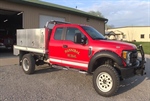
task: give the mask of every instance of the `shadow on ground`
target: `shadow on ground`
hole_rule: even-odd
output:
[[[54,72],[62,70],[63,69],[54,68],[50,66],[39,66],[38,68],[37,66],[34,74],[42,74],[47,73]]]

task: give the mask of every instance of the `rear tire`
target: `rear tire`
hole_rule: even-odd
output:
[[[23,71],[27,74],[33,74],[35,69],[35,61],[32,55],[30,54],[25,54],[22,59],[22,67]]]
[[[93,85],[98,94],[99,94],[106,97],[113,96],[117,91],[119,87],[120,83],[119,76],[117,72],[112,66],[108,65],[102,65],[98,67],[95,71],[93,77]]]

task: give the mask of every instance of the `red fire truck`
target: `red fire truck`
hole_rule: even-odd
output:
[[[95,89],[100,95],[105,96],[110,96],[114,95],[117,91],[119,87],[121,80],[137,75],[144,75],[145,73],[144,68],[145,70],[145,64],[144,66],[145,61],[144,52],[142,46],[136,47],[135,45],[123,42],[117,41],[107,40],[104,36],[91,26],[85,25],[74,24],[65,22],[55,21],[51,21],[46,24],[45,28],[31,29],[25,29],[17,30],[17,45],[14,45],[14,55],[19,55],[19,64],[22,65],[22,69],[26,74],[30,74],[34,73],[36,65],[42,65],[47,63],[55,67],[60,66],[63,68],[77,69],[80,72],[89,74],[93,75],[93,85]],[[54,28],[48,28],[49,23],[54,24]],[[141,55],[141,60],[138,59],[138,51]]]

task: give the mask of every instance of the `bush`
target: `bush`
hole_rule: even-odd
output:
[[[139,46],[141,44],[143,47],[145,54],[150,54],[150,42],[130,42],[128,43],[132,43],[136,45],[137,46]]]

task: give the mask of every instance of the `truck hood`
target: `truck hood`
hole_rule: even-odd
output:
[[[97,43],[102,46],[108,47],[111,48],[119,48],[123,50],[135,50],[136,48],[137,47],[133,44],[125,42],[118,41],[108,40],[95,40],[96,42]]]

